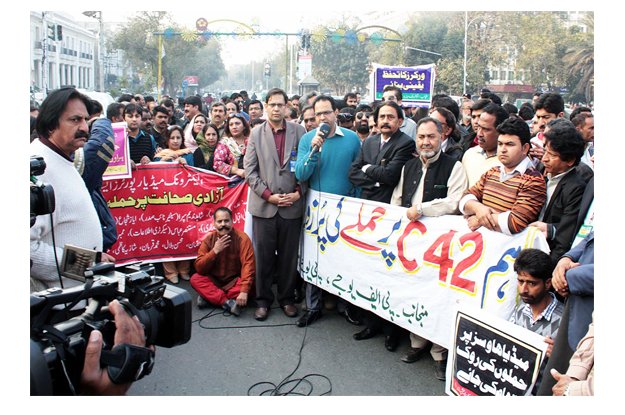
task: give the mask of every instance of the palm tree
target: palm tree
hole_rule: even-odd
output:
[[[572,92],[575,93],[583,93],[587,102],[591,102],[593,97],[594,89],[594,13],[589,13],[584,16],[582,21],[588,28],[586,40],[578,44],[568,48],[567,52],[563,58],[565,64],[567,65],[569,74],[582,76]]]

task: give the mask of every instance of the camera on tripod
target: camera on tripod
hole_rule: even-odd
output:
[[[31,395],[60,395],[75,394],[84,363],[85,350],[91,331],[96,329],[102,332],[104,344],[101,361],[102,367],[107,366],[109,376],[114,383],[127,383],[137,380],[150,373],[154,360],[148,349],[137,347],[114,347],[115,322],[107,307],[110,302],[117,299],[131,315],[137,316],[144,327],[147,347],[151,345],[170,348],[188,342],[191,336],[191,296],[187,291],[164,283],[164,278],[154,275],[153,265],[133,264],[114,269],[114,265],[109,263],[99,263],[85,271],[86,281],[84,285],[66,289],[54,288],[31,294],[30,302],[31,326],[30,338],[31,356]],[[76,306],[86,302],[86,307],[76,310]]]

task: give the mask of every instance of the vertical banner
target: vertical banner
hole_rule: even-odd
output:
[[[122,179],[130,178],[132,176],[128,142],[127,126],[127,122],[120,122],[118,123],[112,123],[113,133],[114,131],[115,147],[113,155],[109,164],[103,175],[103,180]]]
[[[525,396],[530,394],[538,377],[541,363],[544,358],[547,347],[543,337],[529,330],[488,314],[478,309],[465,308],[457,311],[452,342],[453,347],[449,350],[446,381],[446,393],[450,395],[463,396]]]
[[[457,304],[464,304],[485,310],[507,320],[517,303],[517,284],[513,264],[521,249],[531,247],[548,251],[546,240],[537,228],[531,227],[519,234],[511,236],[481,228],[471,232],[462,216],[451,215],[426,218],[413,222],[406,219],[406,208],[309,190],[304,222],[302,250],[300,257],[300,275],[307,281],[358,306],[449,349],[455,318],[454,310]]]
[[[102,192],[115,219],[118,233],[118,239],[109,252],[119,265],[138,260],[157,262],[168,260],[195,259],[200,244],[207,233],[213,230],[213,212],[220,207],[228,207],[233,213],[233,223],[235,228],[244,231],[248,187],[246,183],[238,177],[230,178],[208,171],[173,162],[164,162],[138,166],[131,179],[111,180],[104,183]]]
[[[370,82],[373,86],[371,89],[373,92],[373,100],[381,100],[383,95],[383,90],[385,86],[389,85],[397,87],[402,91],[402,105],[406,107],[429,107],[430,105],[434,89],[435,77],[435,65],[433,64],[412,67],[390,66],[383,66],[379,64],[373,63],[373,70],[371,75]]]

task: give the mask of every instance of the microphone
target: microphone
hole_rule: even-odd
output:
[[[329,124],[323,123],[321,123],[318,128],[318,130],[317,135],[318,135],[323,139],[325,139],[330,131],[330,127]],[[311,158],[314,154],[320,151],[320,146],[318,145],[313,145],[310,152],[304,165],[307,165]]]

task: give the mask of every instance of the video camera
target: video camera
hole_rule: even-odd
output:
[[[144,327],[147,347],[151,345],[170,348],[188,342],[191,336],[191,296],[187,291],[164,283],[163,277],[154,276],[154,266],[137,263],[116,268],[110,263],[98,263],[85,271],[86,283],[69,289],[52,288],[31,294],[30,303],[31,332],[30,337],[31,359],[31,395],[59,395],[76,394],[84,362],[85,350],[91,331],[95,329],[102,331],[104,345],[102,353],[101,366],[106,367],[112,382],[121,384],[135,381],[150,373],[153,365],[153,353],[145,354],[146,348],[128,346],[114,348],[115,323],[107,305],[116,298],[131,315],[137,316]],[[86,302],[87,306],[76,311],[76,306]]]
[[[47,185],[36,179],[36,177],[44,173],[46,166],[44,159],[40,156],[31,156],[30,161],[30,173],[31,177],[30,190],[30,228],[34,225],[36,220],[36,216],[48,214],[54,212],[55,206],[55,202],[54,191],[51,185]]]

